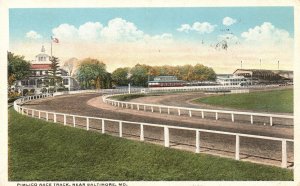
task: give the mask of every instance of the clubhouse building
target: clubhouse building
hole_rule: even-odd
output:
[[[29,77],[20,81],[17,81],[14,87],[16,91],[23,92],[29,92],[33,94],[38,94],[44,92],[48,92],[54,88],[54,87],[49,86],[49,82],[50,80],[49,75],[51,75],[52,71],[50,57],[46,52],[44,46],[42,46],[40,53],[36,55],[34,60],[30,61],[31,65],[30,69],[31,73]],[[62,82],[60,84],[60,89],[65,90],[71,90],[78,89],[78,84],[76,80],[70,76],[69,75],[64,69],[60,68],[58,68],[57,72],[56,70],[56,75],[62,79]]]

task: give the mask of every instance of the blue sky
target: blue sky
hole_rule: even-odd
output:
[[[105,26],[109,20],[119,17],[135,24],[137,28],[148,34],[153,34],[172,33],[175,38],[187,38],[194,39],[211,38],[222,33],[221,29],[228,28],[236,35],[239,35],[243,32],[255,26],[260,25],[264,22],[270,22],[276,27],[288,31],[292,38],[294,34],[293,17],[293,8],[289,7],[259,7],[209,8],[200,7],[202,8],[104,8],[56,9],[10,9],[10,40],[23,39],[25,35],[28,31],[33,30],[45,37],[52,35],[51,30],[61,24],[66,23],[73,25],[77,27],[89,21],[94,22],[99,22]],[[210,34],[202,34],[194,33],[188,34],[175,30],[182,24],[192,24],[197,21],[200,22],[208,22],[217,26],[216,30]],[[222,19],[227,16],[236,19],[237,23],[227,27],[222,24]]]
[[[138,63],[153,65],[164,65],[169,64],[174,65],[195,64],[200,63],[212,67],[219,73],[229,73],[239,67],[242,59],[244,68],[256,68],[261,58],[263,62],[262,68],[269,69],[277,69],[277,61],[280,60],[282,69],[290,70],[293,66],[294,47],[294,11],[292,7],[203,7],[181,8],[65,8],[53,9],[47,8],[23,9],[9,9],[10,51],[23,55],[28,59],[33,59],[43,44],[48,52],[50,51],[50,36],[53,35],[61,41],[53,46],[54,54],[63,61],[73,57],[80,59],[88,57],[96,58],[105,62],[110,72],[119,67],[132,66]],[[226,41],[229,47],[225,50],[221,47]]]

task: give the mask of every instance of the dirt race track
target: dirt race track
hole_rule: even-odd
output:
[[[293,139],[293,128],[279,127],[247,124],[243,123],[234,123],[227,121],[218,121],[207,119],[191,118],[187,116],[181,116],[161,114],[114,107],[106,104],[102,102],[101,95],[93,93],[94,94],[82,94],[63,96],[32,101],[23,106],[36,109],[88,116],[116,119],[130,121],[152,123],[206,129],[241,133],[277,137]],[[281,164],[281,142],[266,140],[241,137],[240,142],[240,159],[255,162],[280,166]],[[233,158],[235,153],[235,136],[215,134],[200,132],[200,144],[201,152]],[[195,151],[195,131],[186,131],[170,129],[170,147],[192,151]],[[163,128],[144,126],[145,135],[145,141],[153,143],[163,144]],[[124,122],[123,125],[123,137],[139,140],[140,130],[139,125],[134,125]],[[106,122],[105,130],[109,134],[118,135],[119,127],[118,123],[114,122]],[[293,153],[294,155],[293,143],[287,142],[288,162],[288,166],[292,167],[294,162]],[[90,126],[92,130],[101,130],[101,122],[98,120],[90,120]],[[80,127],[84,128],[86,124],[85,120],[78,118],[76,121]],[[67,125],[72,125],[72,118],[67,117]],[[166,104],[167,100],[160,99],[159,102]],[[57,121],[62,121],[63,117],[57,117]],[[187,106],[186,98],[182,106]],[[178,105],[180,104],[179,99],[175,99]],[[182,95],[176,95],[183,98]],[[51,114],[49,118],[51,121]]]

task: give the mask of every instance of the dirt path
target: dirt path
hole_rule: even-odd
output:
[[[117,119],[130,121],[152,123],[191,127],[205,129],[260,135],[287,138],[293,138],[293,129],[289,128],[279,128],[267,126],[251,125],[221,121],[193,118],[155,113],[119,108],[103,103],[99,94],[84,94],[80,95],[59,96],[40,100],[35,100],[25,105],[28,107],[44,110],[89,116]],[[241,158],[253,161],[260,161],[263,157],[263,163],[275,165],[280,165],[281,155],[281,143],[277,142],[247,138],[241,138]],[[219,135],[206,133],[201,133],[201,152],[213,154],[218,154],[222,156],[233,157],[235,149],[235,140],[234,136]],[[171,147],[194,151],[195,141],[195,134],[191,131],[170,130]],[[145,137],[146,141],[150,141],[161,144],[163,139],[163,129],[155,127],[145,127]],[[139,136],[139,128],[131,125],[123,124],[124,137],[126,135],[130,138],[135,138]],[[106,130],[112,134],[117,134],[118,130],[118,125],[111,123],[107,123]],[[288,144],[288,159],[290,163],[293,162],[293,148],[292,144]],[[99,123],[90,121],[92,126],[99,131],[101,128]],[[86,121],[77,121],[82,123],[83,128]]]

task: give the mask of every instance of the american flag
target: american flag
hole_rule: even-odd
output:
[[[54,38],[52,35],[51,38],[52,42],[56,43],[60,43],[59,42],[58,38]]]

